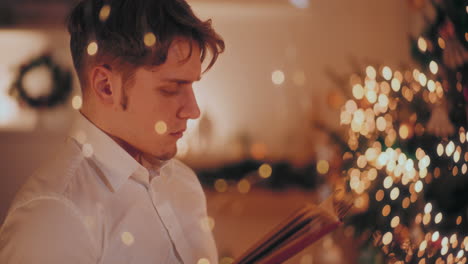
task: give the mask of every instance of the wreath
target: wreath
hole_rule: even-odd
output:
[[[41,108],[45,107],[49,108],[66,102],[71,92],[72,88],[71,82],[72,78],[70,72],[61,68],[60,66],[54,63],[50,55],[43,55],[34,59],[21,67],[10,91],[10,94],[13,94],[30,106],[34,108]],[[25,77],[42,67],[45,67],[50,73],[50,87],[46,87],[48,88],[46,93],[42,93],[38,95],[33,95],[38,92],[33,92],[36,87],[31,87],[31,82],[27,85],[25,82]],[[42,76],[45,73],[41,73],[41,78]]]

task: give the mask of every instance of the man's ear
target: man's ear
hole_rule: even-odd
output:
[[[96,66],[92,68],[90,76],[90,84],[93,92],[96,96],[99,101],[105,104],[111,105],[119,101],[117,100],[116,91],[117,87],[113,87],[118,84],[113,81],[115,78],[114,73],[110,67],[106,65]]]

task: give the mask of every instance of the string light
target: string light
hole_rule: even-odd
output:
[[[82,100],[81,96],[77,95],[73,97],[72,102],[72,106],[75,110],[79,110],[82,106]]]
[[[144,43],[147,47],[151,47],[155,45],[156,43],[156,37],[153,32],[149,32],[144,35]]]
[[[283,84],[285,80],[285,76],[283,72],[281,70],[277,70],[272,73],[272,82],[277,85],[279,85]]]
[[[422,37],[419,37],[418,40],[418,48],[423,52],[425,52],[427,49],[427,44],[426,40]]]
[[[400,144],[402,140],[409,139],[415,136],[422,136],[425,132],[424,126],[419,116],[414,114],[403,122],[394,112],[398,110],[401,101],[394,98],[403,98],[408,102],[421,98],[428,104],[437,103],[444,95],[444,90],[441,82],[432,80],[430,76],[416,69],[403,72],[393,71],[387,66],[379,67],[379,77],[373,66],[366,66],[365,77],[353,76],[350,82],[352,89],[353,99],[347,101],[340,115],[340,122],[350,127],[348,143],[351,150],[350,158],[355,159],[353,164],[354,168],[348,169],[349,184],[352,191],[363,196],[378,184],[374,197],[376,202],[381,204],[381,215],[387,218],[392,231],[379,230],[386,235],[380,237],[385,250],[390,250],[394,235],[401,231],[398,225],[405,225],[400,215],[390,216],[410,207],[413,202],[415,208],[419,207],[417,201],[424,200],[422,193],[428,183],[441,175],[440,168],[436,167],[431,171],[431,158],[423,149],[418,148],[415,153],[406,153],[401,149],[393,147],[395,143]],[[432,212],[439,209],[431,203],[426,203],[423,209],[424,213],[419,213],[414,220],[416,224],[423,224],[425,230],[432,230],[423,234],[424,239],[418,245],[420,250],[417,254],[420,263],[425,263],[430,260],[430,255],[433,251],[433,243],[443,239],[440,232],[432,229],[433,225],[442,223],[444,217],[442,212]],[[457,142],[450,141],[445,143],[439,143],[435,149],[439,157],[448,157],[457,163],[463,158],[468,162],[468,153],[464,152]],[[455,175],[459,172],[463,174],[468,173],[468,165],[464,163],[452,167],[451,171]],[[361,139],[371,141],[378,137],[383,139],[379,147],[363,145]],[[428,65],[431,74],[435,75],[439,73],[439,64],[435,61],[430,61]],[[421,36],[418,40],[418,48],[425,53],[428,48],[428,42]],[[468,134],[464,129],[459,131],[460,143],[467,142]],[[447,246],[442,245],[439,253],[442,255],[450,253]],[[360,208],[364,208],[364,199],[359,199]],[[394,263],[406,263],[403,258]],[[456,223],[461,224],[462,218],[458,217]],[[464,242],[460,247],[466,247]],[[410,263],[411,257],[406,262]],[[380,181],[374,181],[380,177]],[[466,242],[468,248],[468,236]],[[439,44],[444,40],[439,40]]]
[[[99,13],[99,18],[101,22],[105,22],[108,18],[110,16],[111,8],[108,4],[104,5],[101,9]]]
[[[87,47],[87,51],[88,55],[93,56],[97,54],[98,49],[98,45],[97,43],[93,41],[94,42],[89,43],[89,45]]]

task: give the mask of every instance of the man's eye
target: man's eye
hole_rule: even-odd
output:
[[[179,92],[177,90],[173,90],[163,89],[160,91],[165,95],[169,95],[167,96],[171,95],[175,95]]]

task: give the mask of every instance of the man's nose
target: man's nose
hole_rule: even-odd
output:
[[[196,119],[200,117],[200,111],[195,95],[193,91],[193,88],[189,88],[191,89],[188,89],[185,102],[180,110],[178,114],[178,117],[182,119]]]

